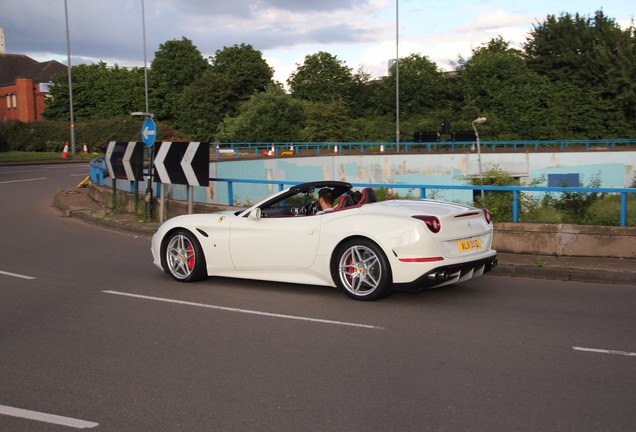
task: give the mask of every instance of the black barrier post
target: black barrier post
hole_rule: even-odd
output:
[[[147,208],[147,220],[150,221],[152,220],[154,215],[153,194],[152,182],[153,180],[154,158],[154,145],[150,147],[149,166],[149,172],[148,183],[146,192]]]
[[[137,217],[139,212],[139,185],[138,181],[135,181],[134,200],[134,207],[135,217]]]
[[[154,156],[154,144],[156,136],[156,125],[153,119],[154,114],[147,112],[132,112],[131,116],[145,116],[146,118],[142,127],[141,134],[144,145],[149,148],[150,153],[149,157],[148,180],[146,192],[147,212],[146,216],[148,221],[152,220],[154,213],[152,184],[153,178]]]
[[[113,184],[112,191],[112,211],[115,212],[116,210],[116,197],[117,183],[117,179],[113,177],[112,180]]]

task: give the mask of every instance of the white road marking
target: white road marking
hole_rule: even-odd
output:
[[[1,405],[0,406],[0,415],[4,415],[38,421],[47,423],[60,425],[80,429],[94,428],[100,424],[97,423],[50,414],[17,408]]]
[[[88,161],[85,163],[73,163],[69,165],[60,164],[48,165],[43,165],[40,167],[54,170],[67,169],[72,169],[85,168],[85,167],[90,165]]]
[[[23,173],[42,172],[42,170],[40,169],[32,169],[34,170],[29,170],[11,171],[4,171],[0,172],[0,175],[12,174]]]
[[[104,290],[103,293],[111,294],[130,297],[164,302],[183,305],[207,308],[212,309],[240,313],[257,315],[278,318],[297,320],[327,324],[381,330],[385,329],[382,327],[356,323],[337,321],[322,319],[298,316],[281,314],[236,308],[212,305],[185,301],[156,297],[135,294],[108,290]]]
[[[0,184],[16,183],[20,182],[37,181],[41,180],[45,180],[47,178],[33,178],[29,179],[15,180],[8,181],[4,181],[0,182]]]
[[[594,348],[576,347],[572,347],[573,350],[580,351],[599,353],[606,354],[618,355],[629,356],[636,356],[636,352],[629,352],[613,350],[599,349]]]
[[[18,274],[9,272],[1,271],[0,270],[0,274],[25,279],[31,280],[36,279],[35,277]]]

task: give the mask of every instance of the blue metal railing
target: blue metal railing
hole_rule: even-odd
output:
[[[636,194],[636,188],[589,188],[517,186],[445,185],[404,184],[353,183],[357,187],[368,187],[389,189],[418,189],[420,198],[426,198],[427,189],[440,190],[461,190],[508,191],[512,192],[513,208],[513,222],[517,223],[519,218],[519,192],[592,193],[603,193],[620,194],[620,226],[627,226],[627,194]],[[586,145],[586,150],[591,145],[607,145],[614,149],[614,145],[636,143],[636,139],[626,139],[622,140],[570,141],[546,141],[508,142],[515,147],[531,145],[537,149],[541,144],[554,145],[558,144],[560,148],[571,144]],[[283,190],[285,185],[289,186],[305,182],[219,178],[210,178],[210,181],[227,182],[228,205],[234,206],[233,183],[246,183],[272,185],[278,185],[278,190]],[[90,161],[91,181],[104,187],[104,178],[107,174],[107,169],[104,157],[98,157]],[[259,150],[267,149],[268,152],[272,150],[272,143],[232,143],[232,145],[244,144],[248,148],[255,150],[257,155]],[[317,153],[320,154],[320,147],[326,143],[292,143],[295,152],[300,148],[309,148],[314,147]],[[370,145],[384,145],[384,143],[337,143],[346,148],[353,148],[359,145],[361,153]],[[471,142],[451,143],[454,152],[454,145],[471,146]],[[278,149],[274,143],[274,151],[288,151],[290,143],[285,143],[284,150]],[[426,145],[430,149],[429,145],[440,145],[449,143],[410,143],[420,145]],[[500,145],[504,142],[491,142],[485,141],[483,145]],[[233,147],[238,158],[238,147]],[[158,195],[160,189],[159,184],[155,189]],[[393,142],[386,145],[395,145]]]
[[[90,160],[90,175],[92,183],[97,183],[101,186],[104,186],[104,177],[108,170],[106,164],[104,157],[98,157]]]
[[[337,145],[339,152],[346,150],[356,150],[360,153],[381,151],[392,152],[397,151],[397,144],[393,142],[381,142],[376,142],[238,142],[227,142],[211,143],[211,154],[216,153],[217,158],[226,153],[238,158],[241,151],[258,157],[265,156],[298,155],[301,150],[312,151],[318,155],[327,151],[332,155]],[[585,151],[596,150],[603,147],[614,152],[617,147],[636,144],[636,138],[627,138],[623,139],[577,140],[543,140],[521,141],[479,141],[483,151],[495,153],[498,149],[507,151],[511,148],[514,153],[519,149],[526,151],[531,148],[536,153],[541,149],[551,149],[561,151],[567,151],[569,147],[585,147]],[[438,142],[400,142],[400,151],[408,153],[414,150],[420,152],[424,150],[429,153],[433,151],[464,151],[468,148],[472,149],[475,145],[476,141],[442,141]]]
[[[504,191],[508,191],[512,192],[513,208],[513,222],[518,224],[519,218],[519,192],[576,193],[616,193],[620,194],[620,226],[627,226],[627,194],[636,194],[636,188],[602,188],[576,187],[547,187],[525,186],[492,186],[470,185],[439,185],[403,184],[352,183],[356,187],[369,187],[383,189],[418,189],[420,198],[426,198],[426,193],[427,189],[441,190]],[[285,187],[304,183],[305,182],[265,180],[217,178],[210,178],[210,181],[223,182],[227,183],[228,205],[233,206],[234,204],[233,183],[244,183],[274,185],[278,185],[279,191],[282,191]]]

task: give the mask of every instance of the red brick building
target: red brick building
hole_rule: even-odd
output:
[[[67,67],[61,63],[54,60],[45,62],[38,62],[24,55],[12,54],[0,54],[0,121],[18,120],[24,122],[36,121],[41,119],[45,106],[45,101],[51,81],[53,75],[60,72],[67,73]]]

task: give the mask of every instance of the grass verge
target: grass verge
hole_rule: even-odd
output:
[[[62,161],[64,160],[59,152],[33,152],[11,151],[9,152],[0,152],[0,163],[17,162],[23,162]],[[88,153],[79,152],[74,155],[68,155],[68,160],[78,161],[76,160],[85,161],[89,161],[95,158],[103,155],[104,154]]]

